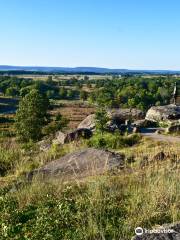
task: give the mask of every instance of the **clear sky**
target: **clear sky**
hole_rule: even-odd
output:
[[[173,69],[180,70],[180,0],[0,0],[0,65],[61,66],[67,67],[84,66],[91,66],[115,68],[146,69]]]

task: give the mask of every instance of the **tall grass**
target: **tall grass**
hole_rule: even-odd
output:
[[[177,168],[174,168],[174,162],[168,159],[166,161],[159,163],[154,162],[143,169],[138,165],[131,171],[126,170],[122,171],[116,175],[106,174],[101,176],[91,177],[81,180],[76,179],[74,182],[64,182],[61,179],[44,182],[35,181],[31,184],[26,184],[16,191],[10,192],[4,190],[1,196],[1,221],[2,225],[1,232],[2,239],[71,239],[118,239],[129,240],[134,234],[134,228],[138,226],[149,228],[158,225],[175,222],[180,220],[179,206],[180,187],[179,189],[179,172]]]

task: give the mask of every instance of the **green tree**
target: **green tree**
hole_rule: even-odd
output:
[[[71,99],[74,97],[74,93],[72,89],[68,89],[67,92],[67,96],[70,100]]]
[[[53,77],[52,76],[48,76],[47,80],[47,84],[51,85],[52,83],[53,85]]]
[[[5,94],[8,96],[12,96],[13,97],[18,95],[19,93],[18,89],[16,88],[18,87],[9,87],[8,89],[7,87]]]
[[[67,90],[63,87],[61,87],[59,91],[59,94],[60,98],[64,99],[65,98],[67,97]]]
[[[104,109],[106,108],[101,108],[97,110],[95,114],[95,120],[96,130],[99,131],[102,135],[107,129],[107,124],[109,120],[109,118],[106,110]]]
[[[64,129],[66,126],[67,128],[67,126],[69,122],[69,120],[64,117],[59,113],[55,118],[54,120],[49,123],[49,124],[44,127],[43,128],[42,133],[45,135],[54,134],[58,131],[60,131]]]
[[[88,95],[86,91],[80,91],[80,99],[84,101],[87,100]]]
[[[49,106],[49,102],[45,95],[40,94],[37,89],[33,89],[23,98],[21,100],[19,104],[19,107],[16,114],[15,121],[15,126],[16,132],[20,139],[24,141],[27,141],[34,140],[32,141],[39,140],[42,135],[42,129],[48,122],[48,116],[47,111]]]

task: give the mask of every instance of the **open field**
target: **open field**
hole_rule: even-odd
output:
[[[58,100],[60,101],[55,101],[54,109],[50,111],[52,115],[57,115],[58,113],[62,114],[62,116],[66,117],[69,121],[68,127],[69,129],[73,129],[77,128],[77,127],[82,120],[83,120],[89,115],[95,112],[95,108],[92,106],[88,105],[88,103],[84,103],[81,101],[64,101]]]
[[[179,144],[175,141],[161,141],[161,135],[151,139],[139,133],[131,133],[127,130],[108,129],[107,125],[106,110],[115,107],[119,110],[123,108],[138,108],[141,113],[146,110],[152,105],[167,104],[174,85],[175,78],[159,77],[146,78],[145,76],[124,78],[101,79],[90,82],[67,81],[73,76],[71,75],[50,78],[46,76],[33,76],[33,80],[17,78],[2,78],[1,84],[0,109],[0,203],[1,220],[0,233],[2,240],[21,239],[40,239],[57,240],[61,239],[86,240],[108,240],[115,239],[130,240],[134,234],[134,229],[138,226],[150,229],[160,225],[178,222],[180,218],[179,211],[179,199],[180,195],[179,180],[179,167],[180,151]],[[101,124],[97,124],[94,132],[90,132],[89,138],[78,137],[76,130],[70,141],[64,142],[57,138],[57,131],[62,131],[62,139],[69,130],[76,129],[80,122],[94,112],[100,114],[99,123],[103,123],[103,130]],[[40,123],[39,131],[43,134],[34,140],[30,134],[28,138],[20,139],[14,124],[14,119],[19,100],[24,104],[21,110],[22,136],[33,131],[36,135],[41,112],[45,111],[43,118],[49,119],[44,125]],[[69,120],[68,126],[58,127],[63,125],[62,116]],[[97,158],[98,172],[94,162],[96,152],[100,153]],[[107,155],[112,157],[112,161],[108,163]],[[86,156],[85,152],[90,149],[90,154]],[[49,163],[55,170],[48,168]],[[43,127],[49,127],[44,133]],[[39,173],[43,172],[43,179]],[[84,91],[86,97],[82,97]],[[86,166],[86,160],[90,164]]]
[[[94,113],[96,109],[92,106],[90,106],[86,101],[86,103],[80,100],[54,100],[56,101],[52,101],[52,108],[53,108],[50,112],[50,113],[53,117],[59,113],[63,116],[69,120],[68,127],[68,129],[75,129],[83,119],[85,119],[88,115]],[[18,99],[11,98],[5,97],[0,97],[0,120],[1,118],[0,129],[3,131],[8,131],[9,128],[11,128],[15,114],[16,108],[17,110]]]
[[[100,80],[105,78],[112,79],[112,76],[105,74],[106,75],[100,74],[96,75],[90,74],[91,75],[85,74],[80,74],[82,75],[74,74],[57,74],[59,75],[51,74],[40,75],[34,74],[36,75],[30,74],[20,74],[14,75],[13,73],[13,76],[20,77],[27,79],[40,80],[47,80],[49,76],[53,76],[52,77],[54,81],[69,80],[74,79],[74,78],[78,80],[83,80],[85,75],[86,76],[87,76],[89,80],[94,80],[92,79]]]

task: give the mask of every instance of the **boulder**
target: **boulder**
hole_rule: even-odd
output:
[[[109,117],[114,121],[120,123],[125,123],[127,119],[128,120],[137,120],[144,119],[145,115],[145,113],[144,112],[140,110],[135,108],[129,109],[123,109],[117,108],[119,109],[112,109],[108,111]]]
[[[132,108],[134,109],[121,109],[117,108],[119,109],[111,109],[107,111],[110,120],[108,124],[108,129],[111,131],[115,131],[116,129],[120,129],[120,125],[129,122],[129,120],[139,120],[144,118],[145,116],[144,112],[138,109]],[[95,129],[95,114],[92,114],[88,116],[79,124],[78,129],[81,128],[85,128],[94,131]]]
[[[180,223],[176,223],[174,224],[164,225],[158,228],[149,231],[152,231],[149,233],[147,233],[145,229],[143,229],[143,233],[142,235],[138,235],[132,238],[132,240],[180,240]]]
[[[101,174],[107,171],[115,169],[120,169],[124,167],[124,161],[125,157],[124,154],[110,152],[110,151],[103,150],[92,148],[89,148],[68,154],[61,158],[57,160],[51,162],[42,167],[31,172],[27,175],[28,180],[30,180],[37,174],[43,177],[51,177],[66,176],[71,178],[72,177],[80,177],[91,176],[97,174]]]
[[[93,131],[94,129],[95,131],[95,114],[92,114],[88,116],[78,125],[78,129],[88,129]]]
[[[92,135],[92,131],[89,129],[88,129],[81,128],[77,129],[73,131],[66,133],[62,133],[64,132],[59,131],[56,133],[56,137],[53,141],[53,143],[58,144],[63,144],[68,143],[70,142],[79,140],[81,138],[87,139],[91,137]]]
[[[53,143],[58,144],[64,144],[65,143],[66,135],[68,135],[60,131],[59,130],[56,134],[56,137],[53,141]]]
[[[166,133],[173,133],[180,132],[180,123],[178,124],[173,125],[169,126],[166,130]]]
[[[140,127],[136,126],[137,127],[133,127],[132,132],[135,133],[140,133],[141,132]]]
[[[145,119],[140,119],[142,120],[137,120],[132,123],[132,124],[134,127],[143,128],[149,127],[153,124],[152,123]]]
[[[48,151],[51,147],[51,142],[50,144],[49,140],[42,140],[38,142],[39,147],[40,151],[44,151],[44,152]]]
[[[165,133],[164,129],[157,129],[155,132],[155,134],[158,134],[156,135],[160,134],[164,134]]]
[[[149,121],[155,122],[159,122],[171,120],[179,120],[180,118],[180,106],[172,105],[166,105],[164,106],[154,106],[149,109],[146,115],[145,119]]]
[[[107,124],[107,130],[110,132],[115,132],[116,130],[120,130],[120,126],[116,125],[118,124],[113,123],[113,121],[109,121]]]

